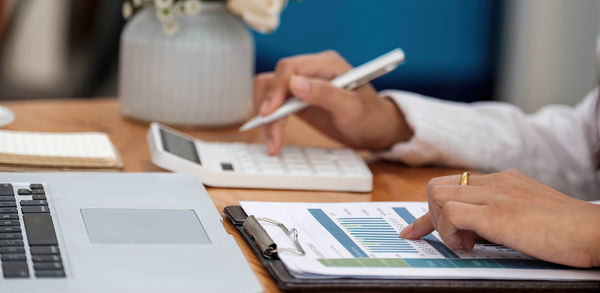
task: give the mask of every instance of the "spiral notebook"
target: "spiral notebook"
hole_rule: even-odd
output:
[[[99,132],[80,132],[70,133],[40,132],[31,132],[4,130],[0,130],[0,171],[47,171],[70,170],[87,170],[91,171],[106,170],[111,171],[121,169],[123,165],[116,149],[110,140],[107,134]]]

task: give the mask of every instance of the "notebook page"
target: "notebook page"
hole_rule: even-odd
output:
[[[95,158],[116,159],[117,157],[115,150],[108,136],[104,133],[95,132],[77,133],[55,133],[27,132],[0,130],[0,154],[7,154],[27,156],[61,157],[72,158]]]

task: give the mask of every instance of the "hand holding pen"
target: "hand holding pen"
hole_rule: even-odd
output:
[[[261,116],[266,116],[271,114],[281,107],[285,100],[289,97],[293,96],[309,106],[297,113],[298,116],[320,131],[332,138],[346,145],[357,148],[378,149],[385,149],[397,142],[407,140],[412,136],[412,132],[406,123],[402,113],[392,101],[385,98],[380,98],[374,88],[368,83],[362,85],[351,91],[332,84],[335,80],[331,81],[334,77],[338,77],[352,69],[351,65],[333,50],[320,53],[304,55],[283,59],[279,61],[274,72],[262,73],[255,78],[254,91],[254,103]],[[286,118],[283,118],[263,126],[267,142],[268,152],[275,155],[283,145],[284,126]],[[368,75],[368,80],[358,80],[360,85],[388,71],[374,75]]]

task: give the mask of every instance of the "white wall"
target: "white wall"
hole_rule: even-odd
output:
[[[597,84],[598,70],[596,50],[596,38],[598,34],[599,23],[600,1],[585,0],[507,0],[508,8],[505,12],[505,30],[502,52],[503,57],[500,61],[500,76],[498,94],[501,100],[516,104],[529,112],[533,111],[546,104],[555,103],[574,105],[591,89]]]

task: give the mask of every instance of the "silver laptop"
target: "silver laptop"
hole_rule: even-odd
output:
[[[7,292],[219,292],[261,292],[262,288],[231,235],[226,233],[220,216],[200,181],[193,175],[166,173],[0,173],[0,249],[1,261],[0,292]]]

